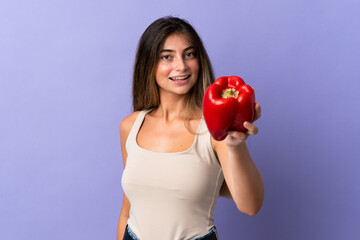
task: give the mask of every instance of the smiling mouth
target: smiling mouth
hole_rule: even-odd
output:
[[[189,78],[190,78],[191,75],[186,75],[188,76],[176,77],[169,77],[170,80],[176,81],[180,81],[187,80]]]

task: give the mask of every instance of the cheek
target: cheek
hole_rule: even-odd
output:
[[[199,70],[199,64],[197,60],[191,63],[191,68],[193,72],[198,74]]]
[[[168,65],[163,64],[159,64],[156,70],[155,78],[157,85],[162,86],[165,82],[169,76],[171,71],[171,70]]]
[[[196,58],[192,60],[188,63],[190,64],[193,69],[199,69],[199,60]]]
[[[169,65],[165,64],[159,64],[157,68],[156,73],[157,76],[166,75],[171,71],[171,67]]]

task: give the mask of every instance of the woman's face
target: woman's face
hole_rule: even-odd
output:
[[[165,93],[170,93],[179,95],[183,95],[187,94],[197,81],[199,70],[199,63],[195,49],[189,42],[184,34],[172,34],[167,37],[161,50],[160,57],[158,61],[156,72],[156,81],[159,87],[160,94]]]

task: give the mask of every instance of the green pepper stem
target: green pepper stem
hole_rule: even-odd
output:
[[[228,89],[224,89],[222,92],[222,95],[221,95],[223,99],[230,98],[230,97],[237,98],[239,94],[240,93],[233,88],[226,88]]]

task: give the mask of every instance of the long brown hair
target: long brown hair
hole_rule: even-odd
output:
[[[145,31],[141,37],[138,45],[133,75],[133,86],[132,90],[133,96],[133,107],[134,111],[149,109],[158,107],[160,103],[158,88],[155,78],[156,67],[160,56],[160,52],[165,41],[168,36],[175,33],[184,34],[195,49],[196,54],[199,62],[199,71],[198,80],[194,86],[187,95],[187,105],[186,107],[192,110],[200,110],[202,106],[202,99],[206,88],[214,82],[214,76],[212,66],[207,53],[199,36],[191,25],[185,20],[174,17],[163,17],[153,22]]]
[[[134,66],[132,91],[133,99],[133,111],[139,111],[159,107],[160,101],[159,92],[155,77],[157,64],[160,56],[160,52],[167,37],[173,33],[184,34],[195,50],[199,63],[199,70],[198,79],[192,89],[187,93],[186,100],[186,106],[188,118],[192,114],[202,110],[202,102],[205,91],[208,86],[213,83],[215,79],[212,66],[205,48],[200,37],[190,23],[183,19],[169,16],[158,19],[148,26],[142,35],[138,43],[136,57]],[[231,197],[228,187],[224,181],[220,191],[220,196]]]

